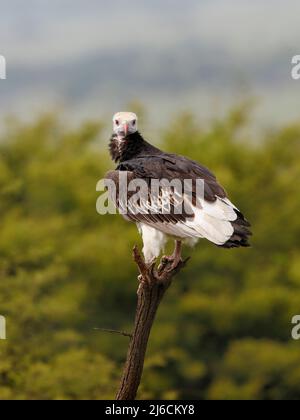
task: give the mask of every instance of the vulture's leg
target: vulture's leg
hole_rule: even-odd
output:
[[[178,240],[176,240],[175,243],[175,248],[173,254],[170,256],[164,256],[162,259],[163,261],[168,262],[172,262],[174,267],[178,265],[181,260],[182,242]]]
[[[160,264],[158,268],[158,273],[160,273],[167,269],[167,271],[171,271],[177,269],[180,265],[181,263],[185,263],[183,262],[181,253],[182,251],[182,241],[176,240],[175,243],[175,248],[173,254],[170,256],[163,256],[161,260]]]
[[[182,258],[180,257],[182,257],[181,252],[182,254],[182,242],[178,240],[176,240],[175,245],[174,254],[173,252],[172,258],[174,262],[174,266],[176,267],[180,262]]]

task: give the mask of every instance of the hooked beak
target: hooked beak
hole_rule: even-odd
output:
[[[125,135],[125,137],[126,137],[128,133],[128,129],[129,127],[127,122],[125,122],[123,126],[124,131]]]

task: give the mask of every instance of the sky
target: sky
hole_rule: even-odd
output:
[[[128,103],[137,100],[146,106],[151,120],[155,126],[169,120],[179,111],[192,110],[202,120],[221,114],[234,104],[248,96],[258,98],[255,116],[256,123],[262,125],[273,125],[299,118],[300,81],[296,82],[291,77],[291,57],[300,53],[300,0],[184,0],[79,0],[0,0],[0,54],[6,57],[7,65],[7,81],[0,80],[0,107],[1,117],[11,113],[24,119],[57,108],[63,110],[67,118],[78,120],[89,118],[109,118],[114,112],[124,109]]]

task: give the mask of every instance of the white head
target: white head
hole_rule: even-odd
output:
[[[113,129],[114,133],[118,136],[119,139],[123,139],[129,135],[134,133],[137,132],[138,128],[138,119],[136,114],[135,113],[127,112],[120,112],[116,114],[115,114],[113,118]]]

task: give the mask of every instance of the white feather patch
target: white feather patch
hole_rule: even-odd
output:
[[[144,243],[143,252],[146,263],[150,263],[153,259],[158,258],[164,249],[167,241],[167,238],[165,234],[155,228],[139,222],[138,227],[143,239],[143,245]]]
[[[231,201],[225,202],[221,200],[223,199],[217,198],[215,202],[209,202],[202,199],[199,200],[202,208],[205,213],[217,219],[218,219],[226,221],[234,221],[237,219],[237,215],[235,211],[234,210],[234,206],[229,202]]]
[[[191,206],[194,213],[194,217],[187,218],[186,222],[179,222],[175,224],[170,222],[159,222],[155,223],[150,221],[146,224],[142,223],[138,224],[141,233],[143,238],[144,246],[144,253],[146,261],[149,262],[154,258],[158,257],[164,248],[168,237],[171,237],[183,240],[193,246],[200,238],[205,238],[217,245],[222,245],[228,241],[234,233],[234,229],[231,223],[236,220],[238,216],[235,211],[237,209],[226,197],[225,199],[217,197],[216,202],[209,202],[202,199],[198,200],[197,206]],[[149,203],[143,203],[148,210],[151,210]],[[185,200],[189,199],[185,196]],[[154,207],[152,203],[152,211]]]

